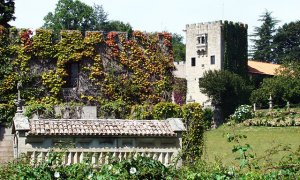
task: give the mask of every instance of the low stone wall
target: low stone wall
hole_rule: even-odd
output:
[[[0,163],[4,163],[9,161],[13,159],[13,136],[11,127],[5,127],[1,125],[0,126]]]
[[[64,159],[62,163],[67,165],[75,163],[81,163],[88,159],[91,160],[91,164],[105,164],[109,162],[108,158],[116,158],[122,160],[132,157],[140,155],[141,156],[146,156],[159,161],[165,165],[169,165],[173,163],[176,158],[178,154],[178,149],[158,149],[154,148],[146,149],[137,148],[129,149],[131,148],[113,149],[108,149],[104,148],[102,149],[80,149],[82,150],[76,149],[70,149],[66,152],[64,152]],[[36,149],[36,151],[27,151],[26,155],[29,157],[32,162],[37,162],[49,159],[49,149]],[[54,151],[59,152],[59,149]]]

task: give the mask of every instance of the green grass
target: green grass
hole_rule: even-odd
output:
[[[217,159],[221,160],[225,165],[235,164],[239,163],[235,159],[239,154],[232,154],[232,148],[235,143],[231,142],[231,143],[227,142],[227,138],[226,137],[227,133],[231,133],[235,132],[237,134],[243,134],[247,136],[247,138],[241,141],[241,144],[249,143],[253,149],[251,150],[258,157],[262,156],[266,154],[266,150],[271,149],[279,145],[289,145],[294,152],[300,145],[300,127],[261,127],[253,126],[247,127],[239,125],[237,126],[232,126],[224,125],[216,129],[205,132],[205,146],[204,159],[209,162],[213,162]],[[288,154],[282,152],[276,155],[275,155],[272,161],[279,161],[283,155]]]

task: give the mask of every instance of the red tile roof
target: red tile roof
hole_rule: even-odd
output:
[[[106,136],[175,136],[177,135],[172,128],[170,122],[167,120],[162,121],[156,120],[109,120],[111,119],[97,120],[61,119],[57,120],[53,119],[40,119],[36,120],[30,120],[30,131],[27,133],[30,135],[89,135],[93,136],[97,135]]]
[[[261,62],[248,60],[248,72],[254,74],[260,74],[271,75],[275,75],[276,69],[277,69],[281,66],[277,64],[276,64]]]

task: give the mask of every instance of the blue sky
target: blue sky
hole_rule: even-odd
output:
[[[253,27],[261,25],[257,20],[259,17],[266,9],[272,12],[274,17],[281,21],[279,25],[293,21],[300,20],[300,13],[299,9],[300,5],[300,0],[250,0],[193,0],[80,0],[89,5],[98,4],[103,5],[104,10],[109,13],[108,19],[113,20],[120,20],[124,22],[129,22],[135,30],[139,30],[151,32],[156,31],[167,31],[184,35],[183,30],[186,24],[205,22],[220,20],[229,20],[248,24],[249,28],[248,34],[253,33]],[[19,28],[30,28],[34,30],[42,26],[44,17],[49,11],[53,12],[56,4],[59,0],[15,0],[16,6],[16,10],[15,15],[17,19],[13,22],[11,24]]]

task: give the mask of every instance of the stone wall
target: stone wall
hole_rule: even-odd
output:
[[[208,97],[200,92],[199,85],[199,78],[203,77],[203,73],[208,70],[220,70],[222,67],[223,56],[222,23],[220,20],[215,22],[204,23],[192,24],[186,25],[186,59],[185,68],[187,83],[187,99],[191,98],[197,102],[206,105],[210,104]],[[215,61],[213,64],[211,61],[212,56],[214,56]],[[196,64],[192,65],[192,58],[195,58],[195,63]],[[204,39],[204,43],[200,42],[199,44],[199,40],[202,41],[202,36]]]
[[[9,161],[13,159],[13,139],[12,128],[10,127],[5,127],[0,125],[0,163],[3,163]]]

